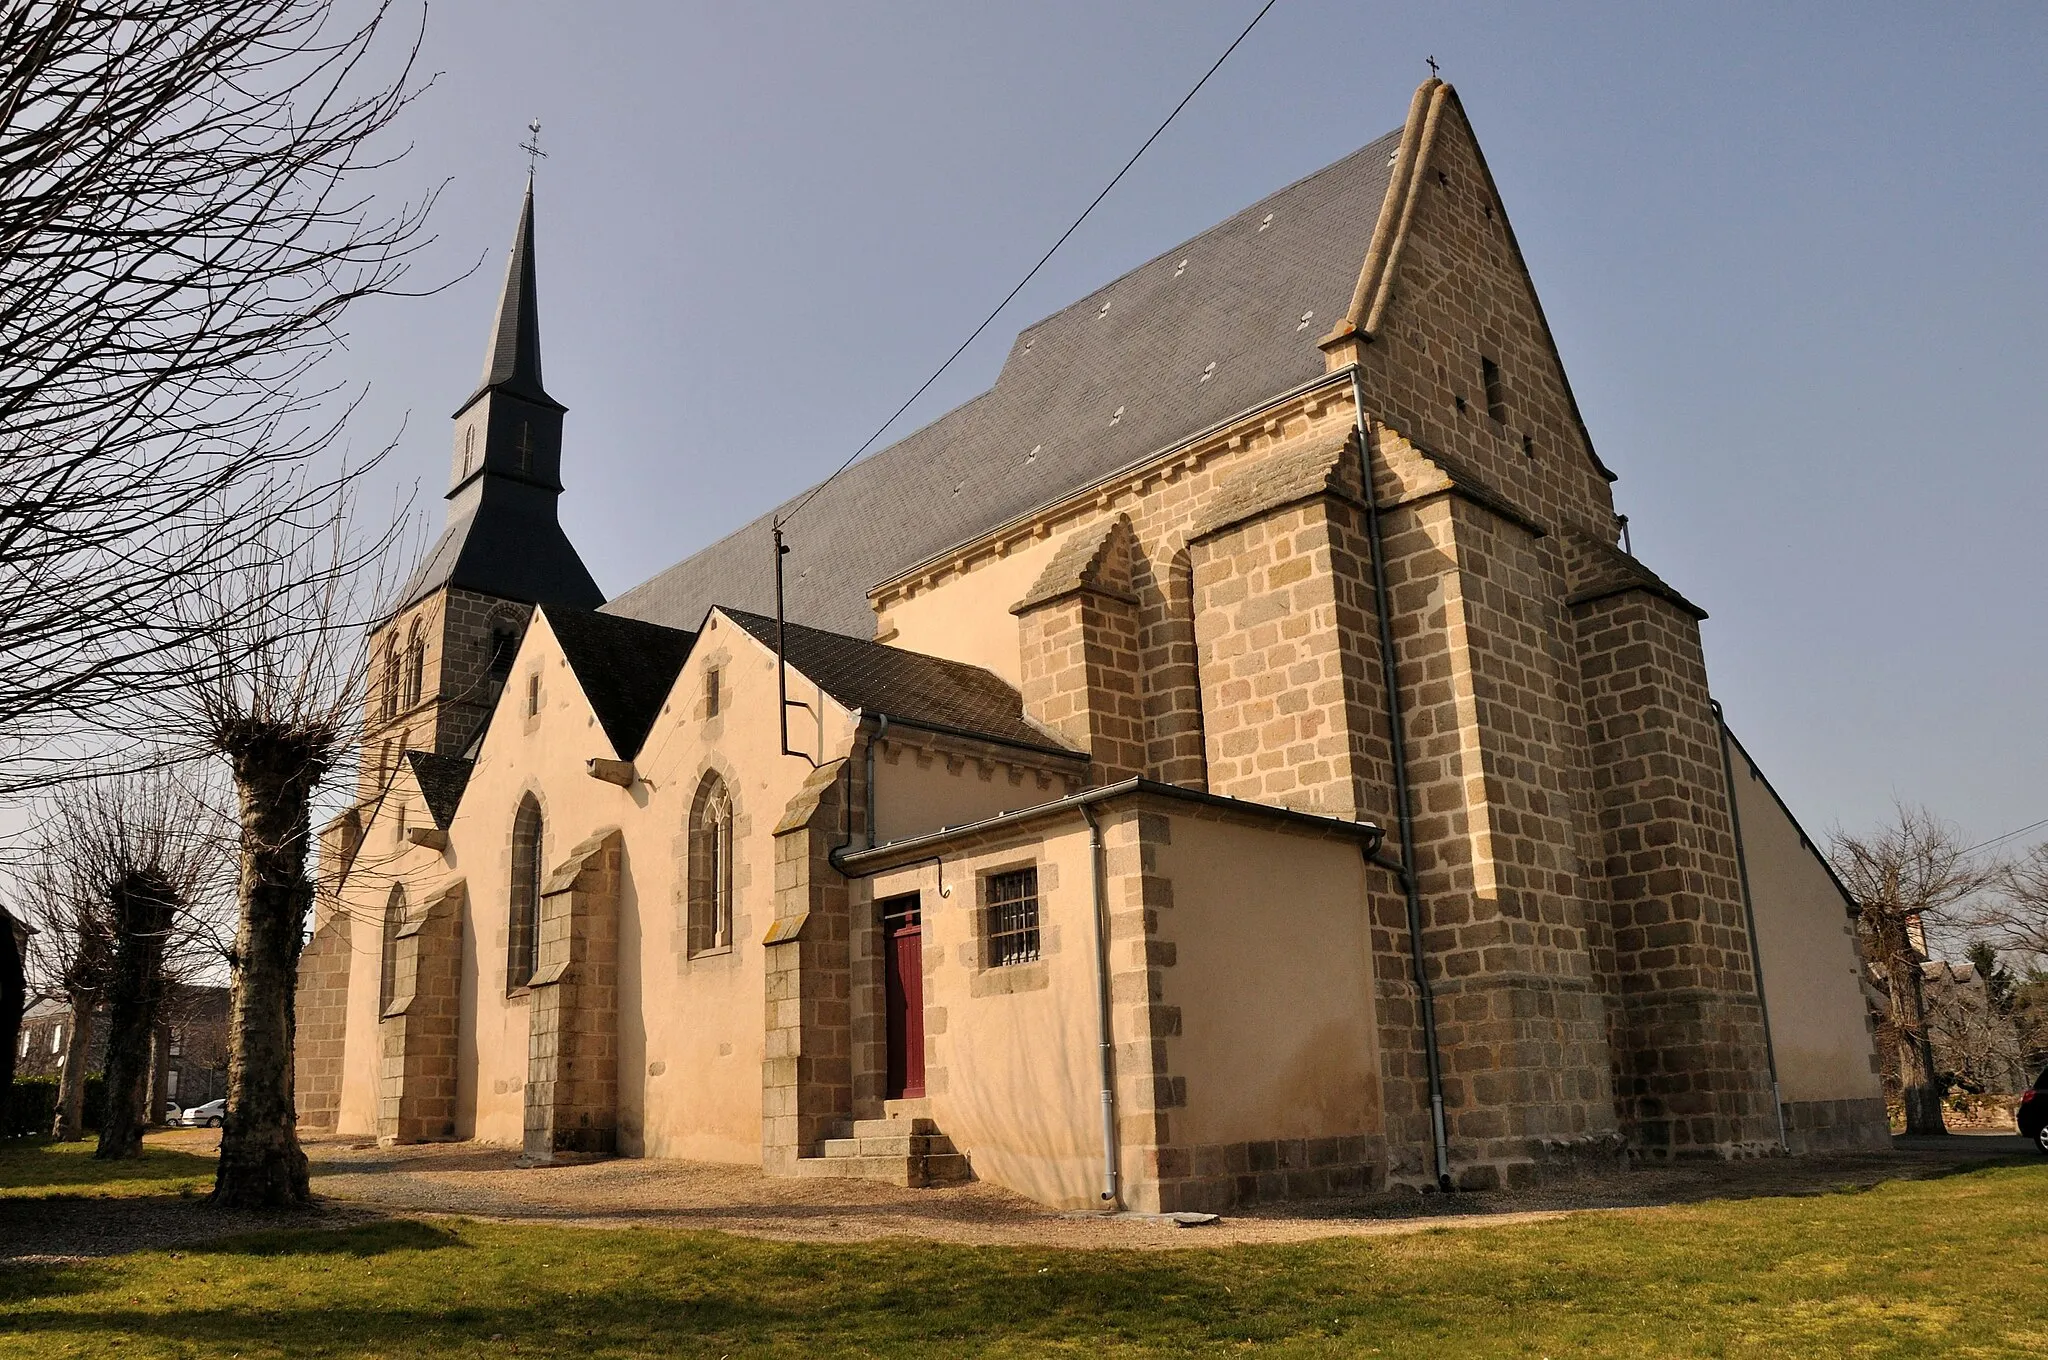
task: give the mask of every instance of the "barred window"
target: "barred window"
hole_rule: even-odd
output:
[[[986,880],[987,904],[988,962],[993,967],[1029,962],[1040,958],[1040,926],[1037,869],[1032,867],[990,875]]]

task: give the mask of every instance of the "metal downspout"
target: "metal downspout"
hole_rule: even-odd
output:
[[[1751,886],[1743,844],[1728,731],[1723,710],[1718,701],[1709,700],[1716,719],[1726,782],[1730,820],[1735,843],[1735,855],[1756,984],[1756,994],[1763,1024],[1768,1069],[1781,1149],[1789,1155],[1790,1149],[1775,1053],[1775,1045],[1764,988],[1763,974]]]
[[[1371,463],[1371,435],[1355,363],[1350,376],[1360,448],[1360,463],[1368,536],[1394,780],[1400,855],[1397,877],[1403,889],[1413,972],[1423,1024],[1438,1189],[1451,1191],[1443,1092],[1443,1079],[1433,995],[1425,964],[1420,893],[1415,874],[1416,850],[1405,746],[1404,723],[1393,638],[1380,513]],[[1367,862],[1387,865],[1370,855]]]
[[[879,716],[877,729],[870,736],[866,746],[865,761],[865,837],[868,848],[874,848],[879,842],[876,820],[877,813],[876,776],[876,746],[886,738],[890,720],[886,713]]]
[[[1119,1152],[1117,1139],[1114,1082],[1114,1044],[1112,1026],[1112,994],[1109,971],[1108,936],[1104,918],[1106,896],[1104,850],[1099,820],[1093,808],[1084,803],[1079,808],[1090,829],[1091,871],[1097,975],[1103,1157],[1103,1189],[1100,1197],[1110,1209],[1121,1208],[1119,1189]]]

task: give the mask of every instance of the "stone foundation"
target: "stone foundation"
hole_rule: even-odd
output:
[[[1784,1109],[1789,1150],[1796,1155],[1844,1151],[1890,1151],[1892,1146],[1886,1104],[1882,1096],[1864,1099],[1785,1102]]]
[[[1363,1133],[1357,1136],[1270,1140],[1181,1148],[1160,1148],[1151,1156],[1157,1175],[1159,1212],[1220,1212],[1249,1205],[1289,1200],[1359,1196],[1384,1188],[1386,1181],[1385,1138]]]

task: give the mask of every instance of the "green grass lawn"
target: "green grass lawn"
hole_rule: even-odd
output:
[[[1512,1228],[1435,1229],[1413,1236],[1161,1252],[970,1248],[899,1240],[862,1246],[784,1245],[719,1234],[401,1220],[335,1231],[288,1231],[74,1266],[0,1268],[0,1356],[482,1357],[1079,1355],[1093,1357],[1251,1352],[1311,1356],[2033,1356],[2048,1350],[2048,1165],[1993,1168],[1855,1193],[1598,1214]]]
[[[102,1162],[92,1156],[98,1140],[90,1137],[78,1142],[62,1143],[31,1140],[0,1140],[0,1198],[98,1198],[161,1195],[203,1195],[212,1191],[217,1158],[148,1146],[141,1158]]]

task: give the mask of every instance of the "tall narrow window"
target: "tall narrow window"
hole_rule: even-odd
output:
[[[383,649],[381,669],[382,674],[380,703],[382,719],[390,722],[397,716],[400,694],[400,664],[395,642],[388,640]]]
[[[384,914],[382,933],[379,1016],[386,1014],[397,994],[397,970],[399,951],[399,934],[405,920],[406,900],[403,886],[394,884],[388,898]]]
[[[540,676],[535,672],[528,675],[526,702],[526,713],[528,717],[537,716],[540,710]]]
[[[1040,958],[1040,918],[1037,874],[1035,866],[991,875],[986,878],[987,950],[988,965],[992,967],[1030,962]]]
[[[519,456],[517,466],[520,472],[529,474],[532,470],[532,446],[529,422],[522,421],[520,438],[516,448]]]
[[[420,703],[423,691],[424,669],[424,638],[417,620],[410,631],[406,654],[404,693],[404,703],[408,709]]]
[[[1500,369],[1493,359],[1482,356],[1482,371],[1488,414],[1494,422],[1505,424],[1507,419],[1504,389]]]
[[[723,782],[716,773],[707,773],[694,800],[690,821],[687,920],[688,947],[691,954],[728,947],[732,939],[733,817],[731,800]]]
[[[539,928],[544,827],[538,801],[529,793],[521,802],[514,820],[507,947],[507,992],[511,992],[529,984],[538,966]]]
[[[463,454],[462,475],[466,478],[472,468],[475,437],[475,428],[473,424],[465,428]]]
[[[707,719],[717,717],[721,710],[722,695],[721,690],[721,672],[717,667],[707,669],[705,684],[705,703]]]
[[[517,631],[509,625],[493,625],[490,636],[488,669],[492,678],[501,681],[508,675],[513,663],[518,641]]]

